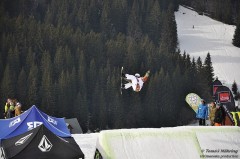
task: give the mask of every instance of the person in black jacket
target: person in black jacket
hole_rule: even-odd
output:
[[[221,126],[222,124],[223,118],[223,114],[220,104],[216,104],[216,109],[214,121],[214,126]]]

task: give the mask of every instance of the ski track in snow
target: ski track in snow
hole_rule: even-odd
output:
[[[212,65],[214,69],[214,74],[222,83],[230,88],[230,90],[235,79],[240,89],[240,49],[232,45],[232,41],[236,26],[232,25],[228,25],[212,19],[206,16],[202,15],[198,15],[198,13],[182,6],[180,6],[178,12],[175,12],[179,44],[180,49],[182,54],[185,50],[192,58],[194,57],[196,61],[198,57],[201,57],[203,63],[208,52],[210,53],[212,61]]]

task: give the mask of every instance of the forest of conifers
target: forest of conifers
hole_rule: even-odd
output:
[[[195,92],[207,100],[211,100],[211,83],[213,79],[213,71],[210,53],[203,59],[191,59],[187,53],[181,54],[178,48],[177,29],[174,13],[178,8],[178,0],[69,0],[2,0],[0,8],[0,28],[1,32],[0,51],[0,103],[3,109],[7,98],[15,98],[24,105],[21,109],[25,110],[34,105],[44,112],[52,116],[70,118],[77,117],[84,131],[99,129],[154,127],[159,127],[183,125],[194,119],[195,115],[185,102],[185,98],[188,93]],[[147,70],[151,70],[150,77],[139,93],[133,92],[131,88],[120,93],[120,69],[124,65],[125,72],[131,74],[139,73],[143,75]]]

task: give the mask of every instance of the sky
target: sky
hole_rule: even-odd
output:
[[[180,5],[179,11],[175,12],[179,44],[179,47],[182,54],[185,50],[189,54],[191,58],[195,58],[196,61],[199,55],[204,63],[204,61],[208,52],[210,53],[214,70],[214,75],[225,85],[231,88],[234,81],[238,84],[238,88],[240,88],[240,48],[233,46],[232,41],[236,26],[232,25],[228,25],[215,20],[208,17],[204,15],[200,15],[196,12],[186,8]]]

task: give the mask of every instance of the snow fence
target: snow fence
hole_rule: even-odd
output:
[[[213,127],[208,126],[204,127],[188,126],[181,126],[183,127],[153,129],[131,129],[109,130],[100,132],[98,137],[97,148],[101,154],[104,159],[147,159],[145,158],[154,159],[158,159],[162,158],[167,159],[179,159],[222,158],[240,158],[240,127],[229,126]]]

